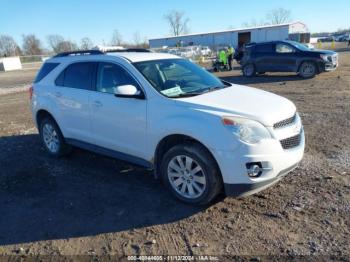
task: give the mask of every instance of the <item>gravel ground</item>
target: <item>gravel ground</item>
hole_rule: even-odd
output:
[[[322,74],[313,79],[302,80],[292,74],[271,74],[250,79],[241,77],[238,71],[218,74],[224,79],[235,83],[249,85],[282,95],[292,100],[297,106],[303,120],[306,136],[306,152],[300,167],[274,186],[256,195],[241,199],[226,198],[222,197],[210,207],[200,208],[185,205],[175,200],[152,176],[151,172],[125,163],[76,149],[70,157],[57,160],[48,157],[45,153],[31,119],[27,93],[1,94],[0,102],[0,254],[83,255],[149,255],[153,254],[188,255],[217,255],[221,260],[244,255],[267,261],[273,256],[282,256],[286,258],[301,257],[318,260],[339,259],[350,260],[350,219],[350,52],[341,52],[340,57],[340,67],[336,72]],[[18,85],[19,79],[2,81],[10,78],[0,74],[0,88]],[[30,69],[20,76],[30,81],[34,76],[29,77]]]

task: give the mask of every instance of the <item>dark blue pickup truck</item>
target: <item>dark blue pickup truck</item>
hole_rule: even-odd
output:
[[[295,72],[304,78],[311,78],[322,72],[335,70],[338,65],[338,55],[336,52],[325,50],[312,50],[300,43],[292,41],[272,41],[274,42],[253,43],[246,45],[243,54],[241,61],[243,75],[249,77],[267,72]]]

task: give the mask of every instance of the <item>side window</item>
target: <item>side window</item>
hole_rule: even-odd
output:
[[[256,45],[255,50],[256,53],[269,53],[273,52],[273,48],[272,46],[274,45],[270,44],[263,44],[259,45]]]
[[[126,85],[133,85],[137,87],[138,89],[138,85],[137,83],[131,75],[123,68],[122,67],[112,63],[106,63],[102,62],[104,63],[99,63],[97,74],[96,91],[114,94],[115,92],[115,88],[119,86]]]
[[[40,81],[45,77],[54,69],[60,64],[58,63],[45,63],[41,68],[34,81],[34,83],[36,83]]]
[[[56,86],[64,86],[64,80],[65,70],[63,70],[56,79],[55,82]]]
[[[57,86],[63,86],[73,88],[81,89],[92,90],[92,84],[94,76],[94,72],[95,64],[97,63],[91,62],[80,62],[69,65],[59,76],[58,76],[55,82]]]
[[[295,49],[292,47],[288,45],[284,44],[276,44],[276,52],[279,53],[291,53],[295,52]]]

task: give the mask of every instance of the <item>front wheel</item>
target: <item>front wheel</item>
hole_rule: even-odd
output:
[[[300,67],[299,71],[299,75],[303,78],[312,78],[316,75],[317,71],[317,69],[315,63],[311,62],[303,62]]]
[[[247,77],[251,77],[255,76],[256,72],[256,70],[254,64],[248,64],[244,66],[243,67],[243,75]]]
[[[199,205],[207,205],[219,194],[222,188],[222,183],[221,176],[216,163],[208,151],[200,145],[193,143],[176,145],[168,151],[164,156],[161,166],[161,175],[164,182],[173,194],[176,197],[182,201],[190,204]]]

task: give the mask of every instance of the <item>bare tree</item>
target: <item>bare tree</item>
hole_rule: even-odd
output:
[[[20,55],[21,51],[14,39],[10,36],[6,35],[0,35],[0,56],[11,56]]]
[[[50,35],[46,37],[49,45],[55,53],[59,53],[69,51],[73,51],[78,49],[78,45],[73,42],[68,40],[66,40],[60,35]]]
[[[28,55],[38,55],[42,54],[42,51],[41,42],[34,34],[30,34],[28,35],[22,35],[23,43],[22,48],[25,54]]]
[[[58,53],[60,52],[59,48],[58,48],[61,42],[64,42],[64,38],[60,35],[48,35],[47,37],[47,41],[49,45],[52,49],[54,53]]]
[[[269,24],[281,24],[286,23],[291,21],[291,11],[283,8],[276,8],[278,9],[274,9],[269,12],[266,17]]]
[[[63,41],[59,43],[58,42],[57,49],[57,53],[65,52],[69,51],[73,51],[78,49],[78,47],[75,43],[68,40],[65,40]]]
[[[188,25],[189,19],[185,17],[185,13],[180,11],[174,10],[173,10],[164,16],[164,18],[167,22],[170,28],[171,33],[175,36],[188,33]]]
[[[139,46],[140,45],[142,40],[141,41],[141,36],[139,32],[137,30],[133,35],[133,41],[135,45],[135,46]]]
[[[112,45],[121,46],[123,41],[122,39],[122,35],[120,34],[118,30],[114,30],[113,33],[112,38],[110,44]]]
[[[242,23],[242,27],[246,28],[253,27],[263,26],[268,24],[267,22],[262,19],[259,20],[261,21],[259,21],[255,19],[251,19],[251,21],[249,22]]]
[[[85,37],[81,39],[80,48],[80,49],[84,50],[88,50],[92,48],[94,45],[91,39],[87,37]]]

